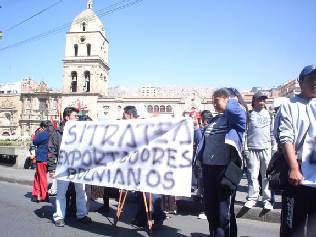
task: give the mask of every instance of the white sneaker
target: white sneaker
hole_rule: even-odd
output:
[[[264,209],[269,210],[273,210],[273,206],[270,201],[265,201],[264,204]]]
[[[206,220],[207,218],[204,212],[203,212],[198,215],[198,219],[201,219]]]
[[[54,191],[51,189],[48,190],[48,195],[51,196],[56,196],[57,195],[57,191]]]
[[[244,205],[245,207],[250,209],[256,205],[256,201],[254,200],[248,200]]]

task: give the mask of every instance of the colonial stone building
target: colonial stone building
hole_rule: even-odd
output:
[[[122,116],[123,108],[127,105],[136,105],[141,114],[148,113],[149,116],[158,114],[162,116],[183,116],[184,112],[189,112],[193,108],[200,110],[208,109],[214,111],[212,104],[211,97],[212,93],[210,87],[206,94],[201,94],[192,88],[190,92],[186,90],[179,93],[181,89],[175,90],[171,90],[167,93],[161,94],[156,88],[150,87],[143,87],[139,94],[127,94],[123,96],[111,95],[108,92],[109,71],[110,69],[108,59],[108,47],[109,43],[105,33],[104,26],[93,10],[92,1],[88,0],[87,8],[78,15],[73,21],[69,30],[66,35],[65,54],[63,62],[64,71],[63,80],[63,87],[62,91],[50,91],[45,84],[33,85],[31,81],[23,81],[22,86],[21,93],[13,94],[0,94],[0,135],[15,135],[29,136],[38,128],[39,124],[42,120],[51,120],[58,121],[62,112],[65,107],[70,106],[80,108],[81,113],[88,114],[93,120],[108,119],[120,119]]]

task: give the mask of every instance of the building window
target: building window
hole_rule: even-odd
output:
[[[156,105],[154,107],[154,112],[157,113],[159,112],[159,107],[160,106]]]
[[[87,45],[87,56],[90,56],[91,54],[91,44],[87,44],[86,47]]]
[[[147,111],[148,113],[152,113],[153,111],[153,106],[149,105],[147,107]]]
[[[86,31],[86,23],[84,21],[82,24],[82,30],[85,31]]]
[[[74,48],[75,56],[78,56],[78,45],[76,44],[75,43]]]
[[[163,113],[165,112],[165,107],[166,106],[162,105],[160,107],[160,112],[164,112]]]
[[[90,92],[90,73],[89,71],[85,71],[84,74],[84,81],[85,79],[84,84],[83,91],[86,92]]]
[[[72,73],[71,71],[71,76],[72,80],[71,83],[71,92],[77,92],[77,73],[78,72],[74,71]]]
[[[86,39],[84,36],[81,36],[80,39],[80,43],[84,43]]]
[[[169,104],[166,108],[166,112],[171,113],[172,112],[172,108]]]

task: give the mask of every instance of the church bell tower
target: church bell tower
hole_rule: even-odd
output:
[[[102,23],[92,9],[92,0],[88,0],[86,9],[77,16],[72,23],[69,31],[66,35],[66,39],[65,56],[63,61],[64,65],[64,80],[63,93],[71,93],[75,94],[90,93],[97,93],[103,96],[108,96],[108,76],[109,72],[108,59],[108,41],[105,35],[105,31]]]

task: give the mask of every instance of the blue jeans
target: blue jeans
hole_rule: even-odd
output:
[[[165,220],[166,216],[162,208],[162,202],[161,204],[162,199],[162,195],[158,194],[152,194],[152,203],[153,207],[152,208],[153,212],[152,215],[152,219],[156,222],[162,222]],[[147,223],[147,217],[145,208],[144,203],[143,194],[142,192],[138,192],[136,193],[137,197],[137,213],[135,217],[136,220],[140,223]],[[146,196],[147,202],[148,204],[148,200],[149,196],[146,192]]]
[[[66,193],[69,185],[69,181],[57,180],[57,185],[56,206],[56,211],[53,215],[54,222],[55,221],[66,218],[65,217],[66,201]],[[76,217],[79,219],[84,217],[87,215],[86,200],[86,194],[84,189],[84,185],[79,183],[74,183],[76,192],[76,209],[77,207]]]

